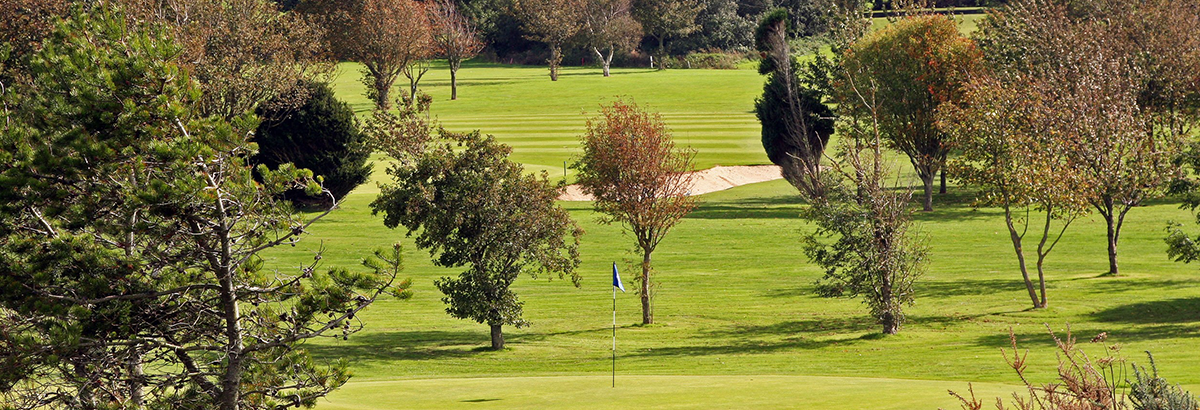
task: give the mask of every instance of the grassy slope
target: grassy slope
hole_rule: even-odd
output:
[[[797,242],[807,227],[795,217],[799,206],[788,184],[776,180],[703,196],[703,206],[683,222],[655,254],[660,284],[656,313],[661,325],[639,328],[639,305],[633,293],[618,296],[620,398],[605,398],[610,359],[611,305],[608,264],[628,258],[629,242],[616,227],[597,225],[587,203],[565,203],[584,228],[584,286],[575,290],[567,281],[523,278],[515,286],[532,327],[506,330],[511,348],[502,352],[481,351],[487,343],[487,327],[447,317],[432,280],[456,272],[430,266],[427,255],[408,248],[406,274],[414,278],[416,295],[409,301],[383,301],[361,316],[368,328],[346,341],[319,341],[309,346],[320,357],[349,359],[356,378],[321,408],[599,408],[672,405],[681,408],[905,408],[954,407],[943,390],[982,380],[993,394],[1013,379],[999,355],[1011,326],[1031,352],[1031,373],[1041,382],[1052,376],[1054,358],[1042,322],[1061,330],[1068,322],[1083,339],[1106,330],[1133,361],[1142,362],[1141,350],[1155,351],[1163,375],[1174,382],[1199,386],[1200,282],[1194,267],[1168,262],[1161,239],[1166,220],[1192,220],[1169,202],[1132,211],[1121,243],[1123,277],[1099,277],[1105,268],[1103,225],[1097,216],[1077,223],[1048,262],[1050,309],[1031,312],[1000,217],[995,210],[974,210],[960,191],[936,198],[937,212],[917,215],[933,249],[928,275],[918,284],[917,301],[900,336],[881,337],[858,300],[814,298],[811,283],[822,274],[799,253]],[[614,78],[600,79],[594,69],[568,68],[562,82],[550,83],[541,67],[472,66],[463,70],[462,100],[448,103],[443,73],[433,72],[423,85],[435,96],[435,113],[451,128],[478,127],[515,146],[515,159],[556,171],[570,155],[588,112],[614,94],[630,95],[652,109],[662,111],[680,139],[699,148],[701,164],[764,163],[751,108],[761,80],[753,71],[675,71],[615,70]],[[278,267],[300,265],[323,243],[327,264],[353,267],[369,249],[404,240],[401,232],[386,230],[366,207],[377,191],[373,184],[350,194],[344,208],[315,226],[307,242],[274,255]],[[366,110],[351,67],[339,78],[341,95]]]

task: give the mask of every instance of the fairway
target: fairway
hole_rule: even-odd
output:
[[[578,136],[584,132],[586,121],[598,113],[600,105],[619,97],[629,99],[650,110],[661,113],[680,144],[697,149],[696,165],[701,169],[717,165],[748,165],[769,163],[761,147],[758,122],[753,112],[755,99],[761,92],[763,77],[753,70],[675,70],[664,72],[648,69],[613,69],[613,77],[603,78],[598,68],[565,66],[558,82],[550,82],[546,67],[512,66],[467,63],[459,73],[459,100],[450,101],[449,74],[444,64],[436,64],[421,82],[421,89],[433,97],[432,115],[451,131],[481,130],[514,147],[513,159],[533,170],[546,170],[556,177],[563,176],[563,163],[579,152]],[[335,82],[339,95],[360,113],[369,112],[373,105],[363,96],[357,64],[341,64]],[[407,92],[407,82],[402,77],[395,92]]]
[[[1038,383],[1052,381],[1057,363],[1044,323],[1062,335],[1068,324],[1082,342],[1103,331],[1130,362],[1145,364],[1145,349],[1154,352],[1161,374],[1173,383],[1200,386],[1200,278],[1196,267],[1168,261],[1163,240],[1167,221],[1191,222],[1195,218],[1172,200],[1159,200],[1130,211],[1120,243],[1122,276],[1106,277],[1104,220],[1095,214],[1076,222],[1047,262],[1049,309],[1031,310],[999,210],[973,208],[971,193],[955,186],[935,199],[935,212],[914,215],[931,248],[929,272],[915,284],[917,295],[900,335],[883,337],[859,300],[816,298],[812,284],[823,273],[803,255],[798,241],[811,228],[797,216],[802,205],[786,181],[759,183],[701,196],[700,207],[677,227],[655,254],[658,284],[656,319],[662,323],[641,327],[638,299],[634,293],[618,294],[618,387],[609,387],[612,306],[609,267],[614,262],[630,273],[632,244],[619,227],[599,225],[588,202],[562,203],[586,232],[581,250],[583,282],[578,290],[565,280],[523,277],[514,284],[531,326],[521,329],[506,327],[507,350],[487,351],[488,327],[447,316],[433,280],[459,272],[431,266],[428,254],[414,248],[402,231],[387,230],[368,208],[385,176],[386,159],[376,155],[374,180],[351,194],[341,208],[316,225],[299,246],[272,253],[271,263],[280,270],[308,263],[317,249],[325,247],[324,266],[356,267],[369,250],[399,242],[405,244],[405,276],[413,278],[414,297],[409,301],[383,300],[359,316],[366,329],[344,341],[325,339],[306,345],[318,358],[349,361],[355,378],[321,404],[319,409],[572,408],[828,408],[958,408],[946,389],[965,391],[968,382],[977,382],[982,397],[1009,391],[1017,380],[1001,356],[1011,327],[1029,353],[1029,375]],[[433,114],[451,130],[479,129],[514,147],[513,159],[558,178],[578,148],[577,137],[602,103],[622,95],[663,114],[678,143],[696,148],[699,167],[766,163],[752,109],[763,79],[753,70],[674,70],[614,69],[612,78],[602,78],[596,68],[567,67],[560,82],[549,82],[545,68],[468,64],[460,73],[460,101],[448,101],[448,74],[436,64],[421,86],[434,97]],[[342,64],[337,93],[363,115],[369,110],[354,65]],[[1084,343],[1088,354],[1103,354],[1103,345]],[[898,164],[906,175],[911,173],[906,160]]]

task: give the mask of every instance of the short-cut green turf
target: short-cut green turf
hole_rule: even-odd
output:
[[[445,64],[436,64],[421,83],[421,89],[433,97],[432,114],[448,129],[455,131],[481,130],[514,147],[513,159],[524,164],[531,170],[546,170],[556,177],[563,176],[563,164],[579,153],[579,136],[585,132],[587,120],[596,116],[602,106],[620,98],[635,102],[645,109],[661,114],[681,145],[697,149],[696,166],[701,169],[718,165],[768,164],[761,147],[758,123],[753,112],[755,98],[761,94],[763,78],[753,70],[673,70],[662,72],[650,69],[613,69],[612,77],[602,78],[598,67],[563,67],[559,81],[550,82],[547,68],[469,63],[459,72],[459,100],[449,101],[449,75]],[[342,97],[361,113],[369,112],[374,106],[364,98],[357,64],[341,64],[335,85]],[[407,83],[403,83],[394,92],[407,92]]]
[[[387,159],[377,156],[374,181],[352,193],[341,208],[316,225],[302,244],[273,253],[269,259],[279,270],[306,264],[321,245],[326,249],[324,265],[354,268],[371,249],[399,241],[406,245],[405,277],[413,278],[414,297],[409,301],[383,300],[360,316],[366,329],[346,340],[317,340],[306,345],[320,359],[347,359],[356,378],[321,405],[321,409],[462,408],[958,408],[945,389],[965,390],[968,382],[983,382],[980,391],[995,396],[1017,381],[1000,356],[1011,327],[1029,354],[1029,373],[1035,382],[1051,382],[1055,369],[1054,349],[1043,323],[1061,333],[1068,324],[1083,342],[1100,332],[1109,332],[1108,344],[1119,343],[1127,360],[1145,364],[1144,349],[1155,353],[1163,377],[1186,386],[1200,386],[1200,276],[1195,267],[1168,261],[1162,239],[1167,220],[1191,221],[1195,218],[1169,201],[1158,201],[1130,212],[1120,244],[1122,276],[1107,278],[1104,225],[1097,215],[1078,221],[1047,262],[1049,309],[1031,310],[1000,213],[994,209],[973,209],[969,192],[951,185],[951,194],[935,196],[935,212],[914,214],[932,249],[927,274],[916,283],[916,300],[899,335],[883,337],[859,300],[817,298],[812,283],[823,274],[800,252],[800,238],[812,228],[796,217],[802,205],[784,181],[755,184],[702,196],[700,207],[682,222],[655,253],[657,289],[656,325],[640,326],[639,302],[633,293],[618,294],[618,387],[610,388],[612,296],[608,266],[616,260],[632,288],[631,242],[618,227],[598,225],[588,202],[563,203],[587,231],[583,240],[583,285],[576,290],[569,281],[522,278],[514,285],[532,325],[523,329],[505,327],[508,349],[488,352],[488,327],[448,317],[432,281],[458,271],[431,266],[428,256],[368,212]],[[461,73],[460,101],[448,102],[444,72],[437,66],[422,84],[435,99],[433,113],[452,130],[481,129],[514,146],[514,159],[555,174],[577,149],[576,137],[599,105],[623,94],[664,116],[681,144],[697,147],[699,165],[765,163],[751,109],[763,81],[753,70],[614,70],[613,78],[601,78],[596,68],[567,68],[557,84],[547,80],[545,68],[469,64]],[[361,112],[369,110],[352,65],[343,65],[337,91]],[[1100,355],[1103,347],[1084,343],[1089,354]]]

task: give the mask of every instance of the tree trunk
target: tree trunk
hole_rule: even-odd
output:
[[[555,44],[551,46],[551,56],[549,60],[550,68],[550,76],[552,81],[557,81],[559,73],[558,71],[560,63],[562,58],[560,45]]]
[[[610,64],[613,52],[612,53],[612,48],[609,49],[610,51],[609,57],[606,58],[603,54],[597,47],[593,47],[593,51],[597,54],[598,58],[602,65],[603,77],[610,77]]]
[[[651,251],[644,250],[644,255],[642,265],[640,297],[642,305],[643,319],[643,324],[653,324],[653,314],[650,295],[650,275]]]
[[[451,85],[451,100],[457,100],[457,91],[456,74],[457,68],[452,66],[450,71]]]
[[[144,376],[143,359],[143,355],[140,350],[140,346],[135,346],[135,349],[130,358],[128,363],[130,376],[130,393],[129,402],[133,409],[138,410],[142,409],[144,400],[144,385],[143,380]]]
[[[885,310],[881,316],[880,321],[883,326],[883,333],[891,335],[897,334],[900,326],[899,319],[891,310]],[[880,289],[880,297],[881,301],[884,306],[890,306],[893,297],[892,292],[892,283],[890,275],[884,275]],[[884,247],[888,246],[886,240]]]
[[[502,324],[490,324],[491,334],[491,349],[496,351],[503,350],[505,342],[502,332]]]
[[[234,282],[235,274],[232,255],[232,238],[229,227],[222,222],[219,232],[221,240],[220,247],[218,251],[220,256],[214,268],[219,284],[219,294],[221,318],[225,323],[224,335],[227,345],[225,350],[226,358],[225,372],[221,379],[221,393],[218,399],[220,410],[238,410],[240,406],[240,385],[244,368],[244,350],[243,331],[240,325],[240,308]]]
[[[1109,266],[1108,275],[1115,276],[1119,274],[1119,269],[1117,255],[1117,247],[1119,236],[1120,223],[1116,217],[1115,210],[1115,203],[1111,197],[1106,196],[1101,198],[1101,202],[1097,207],[1099,212],[1104,218],[1106,223],[1107,241],[1107,246]]]
[[[1044,276],[1043,264],[1045,255],[1039,255],[1038,260],[1037,258],[1036,266],[1038,273],[1040,296],[1040,308],[1044,308],[1048,306],[1046,294],[1046,282]]]
[[[928,212],[933,211],[932,203],[933,199],[933,182],[934,174],[930,172],[921,176],[924,191],[923,204],[924,208],[923,211]]]
[[[391,84],[379,79],[377,79],[375,83],[376,98],[375,102],[376,108],[385,110],[390,108],[390,101],[389,97],[391,86]]]
[[[1107,228],[1107,245],[1109,266],[1109,270],[1108,274],[1114,276],[1119,275],[1119,269],[1117,255],[1118,232],[1116,231],[1114,222],[1112,216],[1106,216]]]
[[[1013,222],[1011,210],[1005,205],[1005,212],[1006,224],[1010,233],[1010,238],[1013,244],[1016,255],[1018,259],[1019,267],[1022,275],[1034,308],[1042,308],[1042,306],[1028,272],[1023,252],[1021,236],[1018,234]]]
[[[939,194],[947,194],[947,180],[945,168],[945,165],[943,164],[939,173],[940,175],[940,183]]]
[[[890,312],[884,312],[881,316],[881,323],[883,327],[882,332],[885,334],[894,335],[898,333],[899,327],[899,322],[894,315]]]
[[[657,37],[658,43],[658,48],[657,48],[659,55],[659,61],[658,70],[665,70],[665,55],[664,38],[661,36]]]
[[[242,351],[244,347],[241,336],[241,331],[239,323],[240,314],[238,305],[233,293],[232,279],[227,272],[221,280],[221,306],[223,313],[223,318],[226,323],[225,336],[229,345],[226,351],[227,357],[227,365],[221,381],[221,393],[219,399],[220,410],[239,410],[240,383],[243,369],[243,360]]]

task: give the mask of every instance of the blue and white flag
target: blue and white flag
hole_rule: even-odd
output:
[[[623,292],[625,292],[625,289],[619,275],[617,266],[615,262],[613,264],[613,286],[620,289]]]

